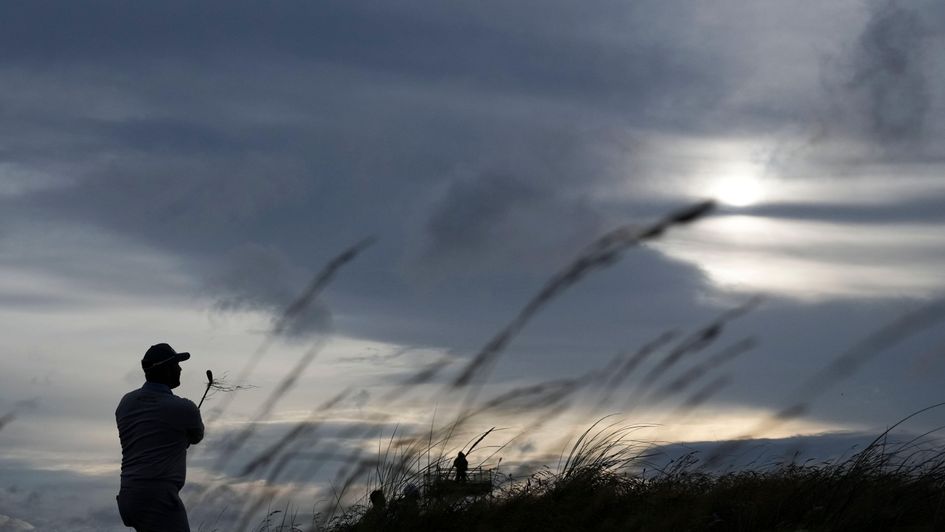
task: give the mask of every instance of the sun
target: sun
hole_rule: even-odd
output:
[[[731,175],[719,178],[714,184],[710,193],[716,200],[723,204],[735,207],[745,207],[753,205],[762,200],[764,196],[764,192],[761,181],[757,177],[750,175],[740,174],[742,175]]]

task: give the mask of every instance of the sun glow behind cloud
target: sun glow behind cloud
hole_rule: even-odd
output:
[[[720,176],[714,179],[707,187],[709,191],[709,196],[723,204],[735,207],[747,207],[758,203],[765,198],[765,189],[756,166],[747,162],[733,162],[719,170]]]
[[[766,293],[806,300],[818,300],[840,297],[924,297],[945,288],[945,281],[940,273],[945,267],[945,230],[937,224],[881,224],[845,223],[729,215],[707,220],[686,235],[674,237],[656,245],[669,256],[696,264],[705,271],[711,281],[722,289]]]
[[[602,201],[638,201],[641,197],[656,201],[702,200],[710,198],[729,208],[787,205],[791,207],[837,205],[848,207],[894,207],[906,202],[945,198],[945,182],[936,164],[878,162],[848,163],[843,157],[866,156],[868,147],[852,142],[830,147],[837,152],[818,161],[798,155],[784,155],[809,141],[801,137],[773,138],[750,138],[744,137],[712,138],[665,135],[650,135],[640,148],[626,154],[625,166],[629,176],[623,187],[602,187],[593,192]]]
[[[677,202],[682,198],[697,200],[712,198],[720,203],[719,213],[685,232],[675,233],[652,245],[668,256],[698,266],[714,287],[724,291],[764,293],[806,301],[825,301],[831,299],[929,297],[945,289],[945,223],[927,215],[939,200],[945,206],[945,182],[932,164],[849,163],[838,154],[860,153],[865,148],[852,141],[834,147],[821,159],[803,157],[805,142],[802,138],[719,138],[711,139],[665,136],[654,137],[628,159],[628,166],[651,178],[641,183],[637,181],[610,195],[630,201],[644,197],[657,202]]]

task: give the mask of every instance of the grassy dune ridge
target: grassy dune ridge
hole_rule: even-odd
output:
[[[708,472],[705,462],[692,453],[672,461],[664,468],[640,470],[649,456],[639,443],[625,440],[625,427],[605,427],[585,431],[559,471],[543,471],[520,480],[496,479],[493,497],[452,495],[425,497],[415,502],[399,496],[382,511],[361,505],[334,519],[326,528],[333,531],[406,530],[508,531],[521,530],[880,530],[941,530],[945,525],[945,454],[940,441],[929,439],[927,434],[894,443],[887,430],[861,451],[842,461],[815,464],[787,461],[760,468],[723,473]]]

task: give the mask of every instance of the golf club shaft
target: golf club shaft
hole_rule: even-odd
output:
[[[199,410],[202,405],[204,401],[211,386],[211,383],[208,383],[208,384],[203,395],[203,396],[198,404],[198,408]]]

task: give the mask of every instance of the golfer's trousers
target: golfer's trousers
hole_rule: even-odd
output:
[[[132,527],[138,532],[190,532],[186,510],[179,496],[177,486],[169,482],[142,482],[129,486],[123,484],[117,497],[118,509],[123,522],[127,526]]]

